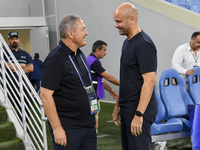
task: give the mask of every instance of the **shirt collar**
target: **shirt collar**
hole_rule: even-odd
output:
[[[97,57],[92,53],[90,53],[90,55],[95,57],[97,60]]]
[[[190,43],[187,43],[187,45],[186,50],[189,51],[191,50]]]
[[[76,53],[69,48],[69,47],[64,44],[62,40],[60,40],[59,44],[62,49],[64,50],[67,55],[73,55]],[[77,52],[78,55],[81,54],[81,51],[78,47]]]
[[[22,51],[19,47],[17,52],[21,52]],[[16,52],[16,51],[9,47],[11,50],[11,51]]]

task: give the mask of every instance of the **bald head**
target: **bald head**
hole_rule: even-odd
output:
[[[124,3],[122,4],[115,9],[114,14],[123,15],[123,17],[130,18],[128,17],[134,16],[136,19],[136,21],[138,17],[138,13],[136,7],[130,3]]]
[[[113,15],[115,22],[115,27],[119,30],[119,34],[121,35],[125,35],[130,39],[135,35],[141,31],[138,25],[138,13],[136,7],[131,4],[132,3],[124,3],[122,4],[116,8]]]

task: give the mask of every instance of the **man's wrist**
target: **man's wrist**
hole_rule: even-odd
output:
[[[139,117],[143,117],[144,113],[143,115],[140,111],[136,111],[135,115]]]

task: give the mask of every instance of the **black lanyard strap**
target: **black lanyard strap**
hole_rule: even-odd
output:
[[[197,51],[197,55],[195,55],[195,54],[191,49],[190,52],[191,52],[193,56],[195,61],[195,65],[197,65],[197,63],[199,56]]]

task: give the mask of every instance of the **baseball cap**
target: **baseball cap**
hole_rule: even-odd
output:
[[[39,58],[39,54],[37,53],[36,52],[34,57],[36,58]]]
[[[12,37],[20,37],[18,33],[19,32],[13,31],[11,31],[8,35],[8,39]]]

